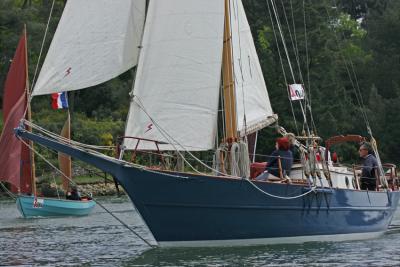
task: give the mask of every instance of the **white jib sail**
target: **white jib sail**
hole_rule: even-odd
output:
[[[256,51],[251,32],[241,0],[231,0],[231,15],[232,39],[235,82],[237,110],[237,126],[241,136],[254,132],[263,128],[272,123],[276,118],[273,113],[259,60]],[[244,114],[246,117],[246,126],[244,123]]]
[[[184,150],[199,151],[213,148],[216,132],[219,92],[221,73],[224,17],[224,0],[168,0],[156,1],[152,0],[149,5],[138,68],[135,83],[125,135],[161,141],[174,145],[160,145],[161,150]],[[151,142],[141,142],[138,148],[156,150],[155,144]],[[127,149],[134,149],[137,140],[126,139],[124,144]]]
[[[76,0],[68,0],[54,36],[39,76],[33,91],[33,95],[41,95],[64,91],[70,91],[84,88],[99,84],[115,77],[136,65],[139,51],[145,15],[145,0],[86,0],[82,1]]]

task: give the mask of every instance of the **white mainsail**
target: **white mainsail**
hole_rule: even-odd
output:
[[[232,36],[233,56],[235,79],[236,98],[237,110],[237,129],[241,136],[252,133],[265,127],[275,121],[276,117],[273,113],[265,83],[249,25],[247,19],[241,0],[231,0],[231,20]],[[244,114],[246,117],[246,124],[244,124]]]
[[[64,91],[70,91],[93,86],[114,78],[137,64],[139,49],[145,16],[145,0],[86,0],[82,1],[74,0],[69,0],[66,5],[34,89],[32,95],[41,95]]]
[[[125,135],[163,141],[175,145],[160,145],[161,150],[184,150],[201,151],[213,148],[216,134],[219,92],[221,73],[224,18],[224,0],[168,0],[156,1],[152,0],[149,4],[141,51],[130,110]],[[138,149],[155,149],[154,143],[142,142]],[[127,138],[124,143],[127,150],[135,147],[136,141]]]

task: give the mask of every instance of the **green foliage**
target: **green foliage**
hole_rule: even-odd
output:
[[[106,117],[101,119],[91,118],[87,117],[85,114],[75,112],[71,120],[71,131],[72,139],[84,143],[96,145],[109,145],[115,143],[116,137],[123,134],[124,126],[124,121],[120,120],[116,120],[111,117]],[[66,110],[58,110],[44,109],[33,113],[33,122],[48,130],[56,133],[60,133],[67,117]]]
[[[82,175],[78,175],[78,176],[73,177],[73,181],[77,184],[92,184],[104,182],[106,180],[102,177],[98,176]],[[50,183],[55,183],[57,184],[59,189],[60,189],[62,182],[62,180],[60,176],[54,176],[54,174],[50,174],[52,175],[45,175],[39,179],[41,179],[40,183],[47,183],[52,184]],[[108,179],[111,179],[111,177],[108,177]],[[106,181],[110,183],[110,180]]]
[[[102,120],[96,120],[92,118],[88,118],[82,114],[76,112],[74,119],[74,121],[72,125],[73,129],[80,129],[73,131],[73,139],[83,143],[91,144],[104,145],[108,145],[111,143],[115,143],[117,136],[123,135],[124,126],[124,122],[120,120],[115,121],[111,118],[105,118]]]
[[[303,82],[312,104],[312,112],[317,132],[323,138],[341,134],[355,134],[368,135],[361,112],[365,111],[378,142],[384,161],[400,162],[398,132],[399,116],[400,70],[399,66],[400,58],[400,1],[338,1],[338,6],[334,7],[331,1],[306,1],[294,0],[277,3],[278,14],[293,68],[296,82]],[[268,8],[269,1],[250,1],[244,1],[251,28],[256,34],[256,43],[269,94],[274,111],[280,115],[280,124],[290,131],[297,132],[294,122],[297,121],[298,131],[302,132],[302,119],[298,102],[293,102],[295,120],[287,100],[286,85],[282,70],[283,66],[288,84],[292,82],[288,63],[283,52],[283,45],[281,39],[275,40],[274,29],[279,36],[276,23],[272,24]],[[269,153],[273,148],[273,139],[277,137],[273,130],[263,130],[259,137],[258,153]],[[356,150],[354,145],[337,147],[340,156],[344,160],[357,160],[357,154],[351,151]],[[298,51],[299,60],[296,64],[296,55],[294,51]],[[362,100],[356,93],[357,89],[362,94]],[[297,64],[302,71],[300,76]],[[365,107],[361,108],[363,102]]]
[[[340,13],[337,20],[334,22],[332,22],[333,29],[336,31],[341,33],[343,37],[348,38],[361,39],[365,36],[367,32],[362,28],[356,20],[352,19],[350,15],[348,14]]]
[[[8,70],[24,26],[26,24],[28,36],[28,44],[29,72],[32,77],[34,73],[39,55],[40,50],[51,6],[51,1],[37,0],[2,0],[0,3],[0,49],[1,53],[0,60],[0,96],[2,96],[3,88]],[[54,7],[53,14],[44,48],[46,52],[61,15],[64,5],[64,0],[57,0]]]
[[[400,163],[400,143],[398,139],[400,135],[400,38],[400,1],[371,0],[337,1],[337,7],[327,0],[317,1],[292,0],[288,1],[276,1],[278,13],[294,73],[294,82],[291,77],[288,63],[284,54],[282,41],[274,39],[278,25],[272,24],[268,6],[270,1],[248,0],[243,1],[251,28],[274,112],[279,114],[279,123],[289,131],[301,134],[303,128],[301,110],[298,102],[293,102],[293,112],[288,100],[287,83],[300,82],[305,84],[306,91],[311,101],[312,112],[317,134],[324,138],[341,134],[367,134],[360,104],[364,104],[366,113],[381,150],[383,160]],[[128,93],[132,87],[133,73],[131,69],[117,78],[88,90],[77,91],[69,93],[69,97],[72,115],[72,135],[75,140],[89,144],[108,145],[114,143],[118,135],[122,135],[129,104]],[[0,5],[0,84],[3,84],[24,23],[28,24],[29,68],[31,80],[34,73],[50,8],[50,1],[38,0],[1,0]],[[34,97],[32,105],[34,122],[56,133],[60,132],[66,117],[65,111],[55,111],[50,109],[50,96]],[[258,153],[269,154],[273,147],[274,139],[278,136],[274,128],[267,128],[259,133]],[[65,1],[57,0],[44,50],[46,51],[60,17]],[[352,145],[335,148],[344,160],[352,160],[357,158]],[[37,148],[56,163],[56,154]],[[47,172],[45,164],[38,159],[38,166]],[[356,93],[359,89],[362,100]],[[310,123],[311,119],[309,114],[307,118]],[[3,92],[0,88],[0,99]]]

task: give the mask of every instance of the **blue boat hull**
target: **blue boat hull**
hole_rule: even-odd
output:
[[[34,204],[35,198],[32,196],[18,196],[16,201],[17,207],[23,217],[27,218],[36,217],[45,217],[68,216],[84,216],[89,214],[95,206],[95,202],[93,200],[87,201],[77,201],[67,200],[48,198],[37,198],[36,204]]]
[[[158,242],[166,244],[171,243],[177,245],[181,244],[209,243],[213,241],[229,244],[230,241],[255,244],[267,242],[271,238],[277,242],[281,239],[290,242],[295,237],[302,237],[298,240],[318,240],[322,236],[351,234],[357,239],[370,236],[375,236],[385,231],[390,223],[398,203],[400,192],[372,192],[340,189],[324,190],[317,190],[303,197],[292,199],[282,199],[269,196],[256,189],[249,180],[231,179],[209,176],[169,174],[132,168],[126,168],[122,175],[117,178],[130,197]],[[254,184],[264,191],[277,196],[288,197],[304,194],[309,189],[301,185],[279,184],[260,182]],[[313,236],[319,238],[309,238]]]
[[[252,182],[248,180],[190,174],[183,174],[157,171],[129,165],[123,162],[98,154],[74,147],[49,138],[27,132],[22,129],[17,129],[18,135],[77,158],[115,176],[126,191],[156,239],[162,245],[213,245],[260,244],[273,242],[277,243],[299,241],[327,240],[360,239],[375,237],[387,230],[398,204],[400,196],[400,191],[382,192],[374,192],[346,189],[328,189],[320,188],[302,197],[287,199],[268,196],[266,193],[282,197],[290,197],[302,195],[310,189],[301,185],[260,182]]]

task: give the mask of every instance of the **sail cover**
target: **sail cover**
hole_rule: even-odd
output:
[[[265,127],[275,121],[276,117],[273,113],[265,83],[249,25],[246,16],[241,0],[231,0],[231,17],[232,39],[235,82],[237,110],[237,117],[238,121],[237,126],[241,136],[249,134]],[[244,116],[246,120],[244,124]]]
[[[163,150],[186,150],[199,151],[213,148],[216,132],[219,91],[221,74],[223,36],[224,16],[224,0],[168,0],[156,1],[152,0],[149,5],[142,46],[135,83],[125,135],[151,139],[174,144],[159,146]],[[148,142],[141,142],[138,148],[155,150],[155,143]],[[126,139],[124,144],[127,149],[135,148],[136,140]]]
[[[136,65],[138,56],[145,15],[145,0],[87,0],[83,1],[69,0],[66,5],[34,89],[32,95],[40,95],[80,89],[96,85],[111,79],[115,77]]]

